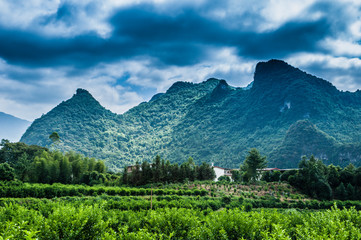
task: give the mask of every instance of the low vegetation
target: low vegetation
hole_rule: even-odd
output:
[[[63,153],[36,146],[29,146],[23,143],[12,143],[2,140],[0,154],[0,239],[241,239],[360,239],[361,204],[360,198],[361,169],[350,165],[344,168],[327,165],[313,156],[300,160],[299,169],[284,172],[274,171],[262,173],[258,170],[266,166],[266,158],[256,149],[250,150],[243,165],[237,170],[232,170],[232,181],[227,177],[220,178],[216,183],[212,180],[215,176],[212,168],[207,164],[196,165],[191,157],[181,164],[171,164],[157,155],[151,164],[145,161],[124,169],[122,173],[107,172],[104,162],[71,152]],[[54,143],[58,142],[58,137],[54,134]]]
[[[181,207],[167,207],[150,210],[137,209],[127,210],[122,205],[125,201],[114,201],[105,199],[85,202],[67,200],[63,201],[33,201],[25,200],[16,202],[0,202],[0,235],[2,239],[135,239],[246,239],[359,239],[361,235],[361,216],[359,211],[353,208],[341,210],[335,206],[330,210],[322,211],[272,210],[265,209],[261,210],[251,210],[247,205],[237,208],[214,211],[209,208],[202,210],[196,207],[187,208]]]

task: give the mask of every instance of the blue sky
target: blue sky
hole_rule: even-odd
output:
[[[104,0],[100,1],[86,0],[0,0],[0,111],[8,113],[31,121],[45,113],[62,101],[71,97],[78,87],[88,89],[101,104],[114,112],[121,113],[143,101],[148,101],[156,92],[164,92],[176,81],[200,82],[212,77],[225,79],[232,86],[245,86],[252,81],[254,69],[257,62],[275,58],[284,60],[294,66],[330,81],[338,88],[342,90],[354,91],[361,88],[361,18],[361,1],[270,0],[264,1],[228,0],[219,1],[177,0]]]

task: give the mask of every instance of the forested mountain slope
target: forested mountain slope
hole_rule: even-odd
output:
[[[344,165],[350,162],[360,166],[361,149],[357,147],[360,140],[361,120],[361,91],[352,93],[339,91],[331,83],[306,73],[279,60],[271,60],[257,64],[253,83],[250,88],[243,89],[231,87],[223,80],[213,79],[197,84],[182,82],[176,82],[165,94],[157,94],[148,102],[144,102],[121,115],[114,114],[103,108],[86,90],[80,90],[69,100],[60,104],[47,114],[36,120],[20,140],[26,143],[50,146],[49,135],[54,131],[58,132],[62,141],[57,147],[63,150],[74,150],[83,154],[106,160],[109,167],[115,169],[137,161],[150,160],[157,154],[173,162],[182,162],[191,155],[197,163],[204,161],[227,167],[238,167],[251,147],[255,147],[268,156],[269,165],[280,167],[296,167],[301,155],[314,153],[323,157],[325,161],[331,162],[335,161]],[[305,143],[311,145],[292,150],[288,147],[297,146],[304,137],[313,140]],[[334,150],[330,152],[324,146],[335,144]],[[308,119],[298,127],[294,125],[297,121]],[[309,128],[306,134],[302,133]]]

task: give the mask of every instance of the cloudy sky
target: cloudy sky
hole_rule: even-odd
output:
[[[143,101],[148,101],[156,92],[164,92],[176,81],[200,82],[212,77],[226,79],[229,84],[235,86],[245,86],[252,81],[254,69],[257,62],[272,59],[281,59],[312,74],[328,80],[341,90],[355,91],[361,87],[361,2],[357,0],[334,1],[294,0],[224,0],[220,1],[184,0],[46,0],[0,0],[0,111],[31,121],[45,113],[62,101],[71,97],[78,87],[88,89],[101,104],[114,112],[121,113]]]

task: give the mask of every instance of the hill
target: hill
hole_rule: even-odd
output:
[[[332,143],[336,146],[334,151],[325,155],[325,161],[336,161],[341,156],[343,165],[351,162],[360,166],[358,157],[361,153],[356,143],[360,142],[361,92],[341,92],[329,82],[306,73],[280,60],[272,60],[257,64],[252,85],[247,88],[237,88],[229,86],[225,80],[211,79],[198,84],[177,82],[163,94],[157,94],[148,102],[144,102],[121,115],[117,115],[105,109],[85,90],[80,90],[69,100],[60,104],[47,114],[36,120],[20,140],[26,143],[50,146],[48,138],[51,132],[58,131],[63,142],[57,146],[62,150],[74,150],[89,156],[105,159],[110,168],[117,169],[127,164],[131,164],[137,161],[152,160],[157,153],[173,162],[182,162],[191,155],[197,163],[204,161],[227,167],[238,167],[251,147],[255,147],[268,157],[271,166],[277,163],[277,167],[296,167],[299,160],[299,155],[309,154],[326,147]],[[310,147],[303,148],[295,154],[290,150],[287,154],[281,149],[288,146],[298,146],[303,138],[312,139]],[[308,120],[294,125],[298,120]]]
[[[22,135],[30,125],[32,123],[31,122],[21,119],[5,113],[1,112],[0,113],[0,140],[2,139],[6,139],[12,141],[19,141]]]

